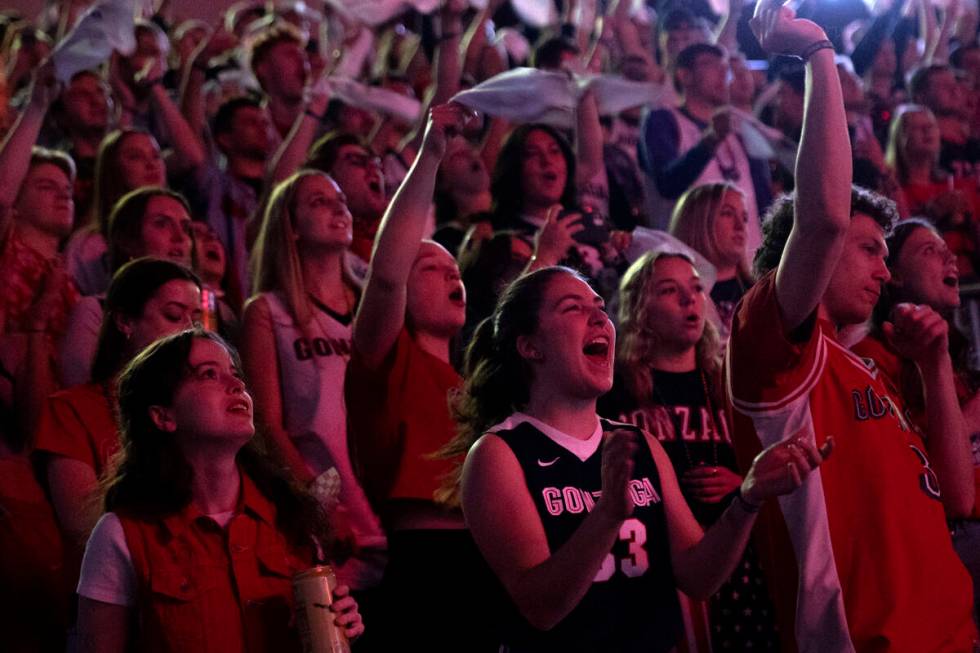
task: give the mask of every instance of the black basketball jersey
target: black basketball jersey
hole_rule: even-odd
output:
[[[637,450],[630,490],[635,505],[634,514],[621,525],[618,539],[605,559],[590,588],[578,606],[552,630],[543,633],[525,623],[514,630],[507,643],[512,651],[623,652],[668,652],[675,644],[681,621],[670,556],[666,519],[658,470],[648,447],[640,446]],[[568,540],[593,508],[601,493],[601,472],[602,444],[584,460],[527,421],[522,421],[511,428],[493,430],[510,447],[520,464],[553,553]],[[603,431],[622,428],[639,431],[636,427],[600,420]],[[520,420],[516,414],[509,423]]]

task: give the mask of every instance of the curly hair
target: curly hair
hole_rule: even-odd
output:
[[[790,234],[795,217],[795,194],[788,194],[777,198],[770,207],[763,221],[763,243],[756,252],[754,260],[754,269],[757,276],[763,276],[778,266]],[[888,236],[899,218],[895,202],[879,194],[858,186],[852,186],[850,216],[860,213],[872,217]]]
[[[688,257],[678,254],[647,252],[633,263],[625,273],[620,284],[620,299],[618,315],[617,369],[621,374],[631,395],[639,405],[650,404],[654,393],[653,376],[651,372],[651,359],[661,344],[650,326],[659,318],[652,306],[655,263],[663,257],[677,257],[694,264]],[[715,326],[709,321],[705,321],[704,329],[695,346],[697,366],[712,382],[720,377],[722,348],[720,336]],[[712,383],[713,401],[721,403],[720,383]]]

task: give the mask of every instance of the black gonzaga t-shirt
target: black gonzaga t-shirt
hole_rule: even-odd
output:
[[[736,276],[730,279],[716,282],[712,288],[710,294],[711,298],[726,329],[730,330],[733,317],[737,303],[745,293],[745,289],[741,281]]]
[[[679,481],[688,470],[698,466],[721,466],[737,471],[736,463],[729,430],[722,405],[707,400],[700,371],[678,373],[653,370],[654,391],[651,402],[641,406],[631,395],[623,379],[618,374],[613,389],[599,400],[597,412],[604,417],[638,426],[658,439],[670,458]],[[681,489],[696,519],[704,526],[712,524],[729,504],[724,500],[716,504],[704,503],[691,496],[681,482]]]

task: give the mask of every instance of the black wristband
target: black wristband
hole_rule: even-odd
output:
[[[806,62],[818,51],[824,49],[828,49],[835,50],[833,43],[829,40],[825,39],[816,42],[807,47],[800,55],[800,59]]]
[[[309,109],[304,110],[304,114],[315,119],[319,122],[324,122],[324,116],[322,116]]]

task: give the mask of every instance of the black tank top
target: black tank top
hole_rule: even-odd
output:
[[[655,462],[638,428],[601,419],[603,432],[622,428],[636,431],[642,438],[635,457],[633,477],[630,484],[635,507],[633,515],[621,525],[619,537],[579,605],[552,630],[543,633],[526,623],[508,629],[507,644],[510,651],[617,652],[666,652],[674,647],[681,622],[675,583],[672,570],[660,478]],[[584,461],[527,421],[510,429],[494,431],[512,450],[521,466],[553,553],[568,540],[593,508],[601,493],[601,463],[603,444]]]

